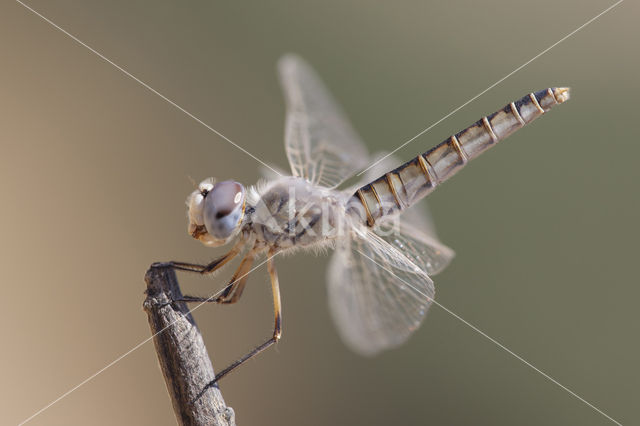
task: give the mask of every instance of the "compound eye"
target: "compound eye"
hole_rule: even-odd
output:
[[[238,226],[243,213],[243,209],[245,193],[244,187],[241,184],[234,181],[224,181],[216,184],[207,194],[204,201],[204,223],[207,230],[212,236],[218,239],[226,239],[231,236]]]

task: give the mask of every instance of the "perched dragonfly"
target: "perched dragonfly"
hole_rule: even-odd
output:
[[[371,355],[404,343],[420,324],[434,298],[434,286],[430,276],[442,272],[455,254],[440,242],[426,213],[415,209],[408,209],[461,169],[471,160],[569,97],[568,88],[550,88],[529,94],[480,120],[426,152],[395,168],[390,156],[379,162],[365,174],[365,182],[351,189],[339,190],[338,186],[374,161],[339,107],[313,70],[300,58],[289,54],[280,60],[278,69],[286,99],[285,148],[292,172],[291,176],[281,175],[248,188],[235,181],[204,180],[188,198],[189,234],[211,248],[235,242],[227,254],[206,265],[178,262],[170,263],[175,269],[207,274],[212,273],[241,253],[242,259],[230,282],[215,299],[185,296],[185,301],[237,302],[244,290],[251,267],[258,256],[266,255],[272,289],[275,320],[273,336],[219,373],[214,382],[279,340],[281,336],[281,305],[278,279],[273,259],[276,254],[301,249],[335,248],[328,271],[328,298],[332,315],[343,341],[358,354]]]

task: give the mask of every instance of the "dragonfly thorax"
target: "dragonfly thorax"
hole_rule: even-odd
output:
[[[284,177],[273,181],[261,188],[253,188],[249,191],[247,203],[248,204],[244,230],[254,235],[258,244],[276,249],[283,249],[316,245],[336,239],[345,229],[345,197],[341,192],[318,186],[298,177]]]

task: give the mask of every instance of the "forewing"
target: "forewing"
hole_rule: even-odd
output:
[[[434,297],[434,284],[425,271],[421,269],[402,253],[369,230],[363,229],[356,232],[350,237],[340,241],[330,262],[328,278],[329,305],[336,325],[345,344],[357,353],[370,356],[383,350],[395,347],[405,342],[421,323]]]
[[[285,149],[294,176],[303,177],[315,184],[332,188],[337,186],[356,172],[366,166],[368,156],[366,148],[346,118],[343,112],[319,78],[309,65],[295,55],[287,55],[280,59],[278,67],[287,107],[285,126]]]

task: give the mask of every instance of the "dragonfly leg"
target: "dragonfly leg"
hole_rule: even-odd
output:
[[[221,294],[216,299],[216,303],[228,304],[232,304],[237,302],[241,296],[245,287],[253,262],[255,258],[253,254],[249,253],[244,257],[232,278],[230,283],[225,288]]]
[[[170,267],[176,270],[178,270],[198,273],[201,274],[209,274],[214,272],[236,256],[242,249],[244,245],[244,243],[241,239],[228,253],[220,257],[205,265],[176,261],[172,261],[164,263],[158,263],[154,266],[165,267]]]
[[[203,390],[200,394],[204,394],[207,389],[213,386],[226,375],[247,361],[260,353],[277,342],[281,337],[281,303],[279,287],[279,283],[276,270],[273,261],[273,255],[276,253],[270,252],[268,256],[267,264],[272,286],[273,301],[274,307],[274,328],[273,335],[267,340],[219,372],[215,377]]]
[[[255,258],[254,254],[250,252],[244,257],[236,271],[229,282],[217,296],[205,297],[184,295],[179,299],[172,300],[175,302],[210,302],[224,304],[231,304],[237,302],[241,295],[246,284],[251,267]]]

